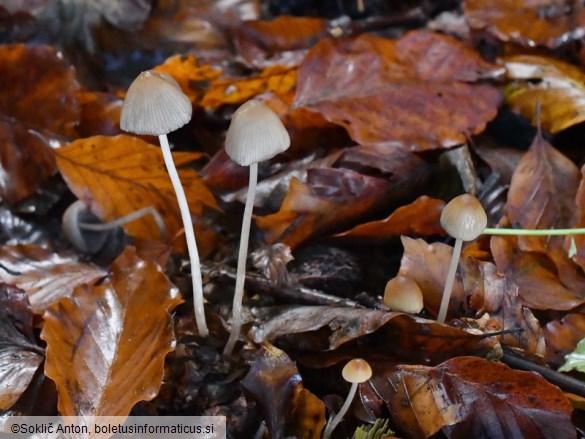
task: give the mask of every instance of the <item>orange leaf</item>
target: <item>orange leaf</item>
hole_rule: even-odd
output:
[[[214,109],[226,104],[237,104],[242,103],[256,96],[266,92],[272,92],[287,102],[291,102],[293,97],[297,78],[297,69],[293,67],[271,66],[262,71],[260,74],[237,79],[231,78],[221,78],[213,81],[209,89],[205,94],[200,104],[207,109]]]
[[[175,193],[165,167],[160,148],[149,144],[135,137],[121,135],[114,137],[97,136],[79,140],[57,150],[57,163],[62,174],[73,193],[89,205],[94,213],[103,220],[111,220],[148,206],[154,207],[164,219],[170,238],[182,228]],[[178,171],[193,215],[199,215],[203,204],[217,209],[216,200],[194,170],[188,169]],[[156,225],[151,217],[144,217],[124,226],[126,231],[131,235],[145,239],[158,238]],[[180,154],[177,161],[177,166],[184,161],[186,154]],[[190,160],[198,158],[198,154],[190,154]]]
[[[172,76],[179,84],[182,90],[190,99],[192,103],[196,104],[200,101],[209,82],[218,78],[222,73],[221,69],[204,64],[200,65],[198,59],[193,55],[186,55],[184,56],[176,55],[169,58],[162,64],[154,68],[154,70],[164,72]]]
[[[328,120],[345,128],[353,140],[363,145],[394,142],[410,150],[421,150],[451,146],[465,142],[468,135],[481,132],[485,126],[496,114],[501,98],[496,88],[486,84],[470,84],[482,78],[498,76],[503,73],[503,68],[484,62],[478,54],[453,38],[426,31],[413,31],[395,41],[364,34],[356,38],[323,40],[310,50],[300,67],[298,85],[294,106],[308,108],[320,113]]]
[[[153,399],[156,395],[162,382],[165,355],[173,349],[175,343],[170,310],[182,302],[177,289],[169,281],[157,265],[137,258],[133,248],[129,247],[113,262],[111,279],[106,283],[95,287],[84,286],[78,287],[70,298],[65,298],[48,309],[44,316],[45,324],[41,336],[47,343],[45,374],[56,383],[59,395],[58,412],[64,416],[127,416],[137,401]]]

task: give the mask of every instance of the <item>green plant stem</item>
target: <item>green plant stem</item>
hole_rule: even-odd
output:
[[[490,235],[497,235],[520,236],[557,236],[570,235],[585,234],[585,228],[554,229],[518,229],[496,228],[486,228],[483,232],[483,234]]]
[[[440,323],[444,323],[446,318],[451,295],[460,256],[463,241],[461,239],[457,239],[456,238],[451,261],[448,271],[447,277],[444,288],[437,321]]]
[[[242,227],[239,251],[236,276],[236,281],[232,311],[232,321],[231,325],[230,336],[223,352],[225,356],[230,356],[240,333],[242,322],[242,306],[246,269],[246,263],[252,214],[257,184],[258,166],[257,162],[250,165],[249,183],[242,223]]]
[[[159,139],[164,160],[171,181],[176,194],[184,228],[186,241],[191,264],[191,269],[193,292],[194,310],[197,327],[200,337],[207,337],[209,333],[205,318],[200,261],[195,236],[193,225],[186,196],[173,160],[167,137],[164,133],[163,135],[159,135]]]

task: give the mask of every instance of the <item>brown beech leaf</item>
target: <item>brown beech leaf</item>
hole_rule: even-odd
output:
[[[156,264],[139,259],[132,247],[128,248],[113,262],[111,279],[102,285],[90,287],[86,285],[76,288],[72,295],[51,306],[44,314],[45,323],[40,337],[47,342],[45,374],[56,383],[59,395],[58,412],[64,416],[126,416],[138,401],[151,399],[156,396],[162,381],[165,355],[174,348],[175,343],[170,310],[183,301],[178,292]]]
[[[439,362],[456,355],[489,355],[494,346],[492,342],[484,343],[483,336],[408,314],[378,310],[354,308],[315,306],[296,306],[259,309],[255,310],[255,325],[248,334],[255,343],[285,339],[297,349],[306,353],[315,352],[319,358],[314,358],[310,361],[314,367],[326,367],[340,359],[322,355],[326,351],[341,350],[355,357],[357,350],[365,344],[368,335],[375,334],[373,346],[380,354],[392,358],[399,358],[403,361],[416,361]],[[361,345],[342,346],[358,339],[365,340]],[[306,339],[311,335],[310,342]]]
[[[303,50],[313,45],[326,32],[327,22],[320,18],[284,16],[279,16],[270,21],[256,20],[245,20],[235,31],[235,45],[238,52],[252,67],[264,67],[269,64],[289,65],[299,63],[304,53]]]
[[[585,10],[576,3],[561,3],[545,0],[499,0],[492,2],[486,2],[482,0],[464,0],[463,7],[466,20],[471,28],[486,31],[503,41],[508,41],[531,47],[538,45],[555,48],[574,38],[580,38],[585,26]]]
[[[219,78],[212,81],[208,89],[201,100],[200,105],[207,109],[215,109],[225,104],[240,104],[263,93],[270,92],[278,96],[286,102],[291,102],[293,98],[297,79],[297,69],[294,67],[276,66],[269,66],[257,75],[240,78]]]
[[[285,352],[273,346],[267,342],[263,342],[260,351],[248,373],[242,381],[242,386],[253,395],[259,405],[271,436],[276,438],[284,437],[294,411],[305,410],[300,406],[310,401],[313,413],[307,413],[312,419],[308,426],[309,430],[303,431],[302,438],[320,437],[320,433],[325,423],[325,405],[312,394],[312,398],[307,395],[307,391],[303,392],[302,379],[298,370],[294,363]]]
[[[218,78],[222,73],[222,69],[205,64],[201,65],[198,60],[194,55],[190,54],[185,56],[176,55],[169,58],[162,64],[154,68],[154,70],[164,72],[172,76],[179,84],[182,90],[190,99],[195,104],[199,103],[205,92],[205,89],[209,86],[209,82]]]
[[[503,59],[508,76],[513,81],[505,87],[504,92],[506,101],[510,107],[532,121],[536,126],[536,108],[539,103],[541,110],[540,119],[543,128],[551,132],[555,133],[577,124],[585,120],[585,74],[577,67],[562,61],[553,58],[531,55],[517,55]]]
[[[27,292],[34,314],[43,314],[47,307],[64,297],[69,296],[76,287],[83,284],[92,284],[98,279],[103,277],[107,274],[103,269],[91,264],[79,262],[75,255],[60,255],[40,247],[29,245],[22,245],[8,246],[0,247],[0,263],[14,274],[2,269],[0,271],[0,281],[18,286]]]
[[[570,403],[561,391],[536,373],[513,370],[503,364],[491,362],[475,357],[457,357],[434,367],[415,365],[398,366],[388,378],[388,389],[384,389],[384,394],[388,393],[387,405],[396,424],[410,438],[428,438],[441,430],[448,438],[471,438],[518,437],[544,439],[553,437],[576,438],[576,430],[571,421],[572,408]]]
[[[538,134],[530,148],[521,160],[514,172],[508,194],[508,198],[504,210],[513,226],[519,228],[553,229],[571,227],[574,221],[575,213],[575,199],[581,177],[579,170],[574,163],[553,147]],[[547,253],[556,248],[562,247],[564,238],[560,237],[521,237],[517,238],[520,250]]]
[[[43,350],[35,344],[33,332],[33,315],[27,295],[22,289],[6,284],[0,284],[0,409],[7,410],[13,405],[27,388],[43,359]]]
[[[577,192],[575,200],[575,211],[576,209],[574,227],[581,228],[585,228],[585,165],[581,170],[582,177]],[[574,235],[573,237],[577,250],[576,255],[572,258],[575,263],[585,270],[585,236],[581,235]]]
[[[382,220],[361,224],[345,232],[335,235],[335,238],[342,239],[383,243],[389,239],[402,235],[429,236],[445,234],[440,224],[440,216],[445,203],[441,200],[431,198],[427,196],[421,196],[412,203],[398,208],[389,216]]]
[[[119,125],[122,102],[117,96],[111,93],[93,92],[82,90],[77,93],[77,97],[80,104],[81,111],[80,122],[77,128],[78,137],[89,137],[95,135],[116,135],[121,133]]]
[[[0,70],[0,114],[16,119],[28,124],[38,130],[47,130],[61,135],[70,136],[75,135],[75,126],[78,122],[80,117],[80,109],[76,94],[81,89],[75,77],[75,71],[54,48],[47,46],[29,46],[22,44],[16,45],[1,45],[0,50],[0,58],[3,66]]]
[[[413,239],[403,235],[402,240],[404,251],[399,272],[400,275],[410,278],[417,283],[423,293],[425,309],[434,315],[438,314],[444,286],[452,254],[453,247],[441,243],[427,244],[423,239]],[[464,288],[459,274],[455,280],[449,305],[448,315],[453,317],[465,312],[466,308],[466,301]]]
[[[49,144],[52,138],[48,138],[17,120],[5,118],[0,115],[0,172],[7,177],[0,180],[0,198],[8,203],[13,204],[35,193],[42,183],[57,172],[57,168],[53,151]]]
[[[291,437],[296,437],[304,439],[320,439],[325,423],[325,407],[322,401],[316,396],[308,390],[301,386],[297,386],[294,390],[291,411],[287,428],[287,435]]]
[[[516,237],[508,236],[492,236],[490,244],[494,260],[498,268],[506,277],[514,282],[519,288],[520,299],[524,305],[532,309],[566,311],[585,303],[585,290],[575,290],[564,285],[559,278],[554,262],[545,254],[533,252],[525,252],[520,249]]]
[[[103,220],[111,220],[149,206],[154,207],[163,218],[166,224],[168,236],[172,237],[182,228],[175,193],[165,167],[160,149],[135,137],[124,135],[114,137],[98,136],[77,140],[67,146],[57,150],[57,163],[62,174],[73,193],[88,204],[96,215]],[[194,170],[185,169],[179,171],[192,215],[200,215],[203,205],[218,208],[215,199]],[[145,239],[158,239],[156,223],[148,216],[124,225],[126,231],[131,235]],[[198,158],[197,154],[184,153],[177,157],[176,165]]]
[[[546,341],[547,355],[548,363],[558,367],[565,362],[564,356],[574,351],[579,341],[585,338],[585,314],[581,313],[570,313],[558,320],[554,320],[547,323],[543,330]]]
[[[337,40],[324,39],[310,50],[300,67],[295,106],[308,108],[321,114],[328,120],[344,127],[353,140],[363,145],[393,142],[412,150],[421,150],[453,146],[466,141],[466,136],[481,132],[485,126],[496,114],[501,98],[496,88],[486,84],[471,84],[481,78],[494,77],[503,73],[503,69],[482,60],[479,55],[454,38],[427,31],[413,31],[395,41],[364,34],[358,37]]]

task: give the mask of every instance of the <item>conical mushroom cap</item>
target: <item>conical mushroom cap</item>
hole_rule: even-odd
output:
[[[342,371],[342,375],[345,380],[351,383],[362,383],[370,379],[372,375],[372,369],[367,361],[359,358],[357,358],[348,362],[344,367]]]
[[[412,280],[406,277],[399,275],[387,282],[384,293],[383,302],[390,310],[415,314],[420,313],[424,306],[424,301],[422,292],[419,286]]]
[[[452,199],[443,209],[440,220],[442,226],[449,235],[457,239],[468,241],[474,240],[482,234],[487,225],[487,217],[486,213],[478,199],[472,195],[468,194],[463,194]]]
[[[128,89],[122,108],[120,126],[122,130],[138,134],[157,135],[167,134],[178,129],[190,121],[192,113],[192,106],[190,100],[182,91],[180,87],[173,77],[163,72],[149,70],[141,73],[133,82]]]
[[[260,101],[252,100],[242,105],[234,114],[226,136],[225,147],[228,156],[235,162],[243,166],[247,166],[269,159],[286,150],[290,145],[290,137],[280,119],[270,108]]]

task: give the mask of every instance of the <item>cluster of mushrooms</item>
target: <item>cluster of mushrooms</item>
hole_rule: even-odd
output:
[[[190,121],[192,114],[192,104],[175,80],[166,73],[150,70],[141,73],[129,87],[123,105],[120,124],[122,130],[137,134],[158,136],[165,164],[176,194],[184,228],[191,268],[195,319],[199,335],[204,338],[209,334],[204,311],[204,300],[199,258],[193,225],[186,197],[173,161],[167,134],[181,127]],[[240,333],[242,322],[242,305],[251,220],[256,188],[259,162],[270,159],[289,148],[290,138],[279,117],[267,106],[258,100],[251,100],[242,105],[234,114],[226,137],[225,146],[228,156],[239,165],[250,167],[248,191],[244,210],[238,258],[235,291],[233,301],[230,336],[224,350],[225,355],[230,356]],[[441,217],[441,225],[455,240],[453,255],[447,277],[437,320],[442,324],[445,320],[463,241],[475,240],[487,226],[486,214],[478,200],[471,195],[465,194],[452,199],[444,208]],[[106,231],[146,214],[153,215],[159,226],[161,237],[165,235],[164,223],[154,209],[143,209],[128,216],[105,224],[98,224],[93,220],[82,221],[83,215],[89,215],[88,207],[77,201],[65,212],[63,222],[64,235],[80,250],[90,252],[96,244],[88,239],[88,234]],[[416,282],[398,275],[387,283],[384,295],[384,303],[391,310],[417,314],[423,309],[423,296]],[[322,437],[327,439],[340,421],[349,407],[357,389],[357,385],[370,379],[373,371],[364,359],[354,359],[345,366],[342,373],[344,379],[352,384],[349,394],[341,410],[327,424]]]

